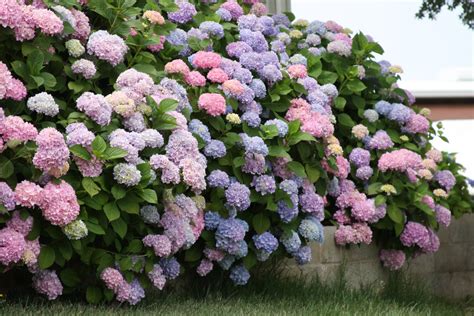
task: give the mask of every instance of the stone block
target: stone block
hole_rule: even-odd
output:
[[[364,244],[359,246],[355,245],[351,246],[350,250],[346,251],[343,252],[343,258],[349,262],[365,260],[373,260],[377,258],[378,258],[378,253],[379,251],[377,246],[373,244],[367,245]]]
[[[474,296],[474,272],[470,271],[470,272],[439,273],[436,278],[434,287],[436,295],[447,298],[452,299],[463,299],[469,296]]]
[[[422,275],[435,272],[435,255],[433,254],[425,254],[417,257],[413,259],[409,259],[407,262],[406,268],[405,268],[407,273],[414,275]],[[442,245],[443,248],[449,245]]]
[[[465,271],[467,266],[467,258],[469,254],[467,253],[468,249],[468,244],[445,244],[434,254],[435,258],[435,272],[448,272]]]
[[[450,238],[449,238],[451,242],[455,243],[470,242],[474,242],[474,214],[466,214],[457,220],[453,219],[450,226],[448,227]]]

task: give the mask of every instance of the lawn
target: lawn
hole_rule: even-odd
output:
[[[247,287],[237,288],[221,282],[207,283],[196,279],[187,286],[185,290],[176,288],[152,295],[135,307],[115,304],[92,306],[81,301],[66,299],[54,302],[49,302],[36,296],[14,297],[0,305],[1,315],[97,315],[142,315],[146,314],[175,315],[449,315],[460,315],[474,313],[473,301],[449,302],[431,296],[421,287],[398,276],[394,276],[382,286],[353,290],[346,288],[343,278],[331,284],[324,284],[317,280],[306,281],[268,276],[264,278],[262,274],[261,278],[255,278]]]

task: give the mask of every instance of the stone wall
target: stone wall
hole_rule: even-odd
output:
[[[439,235],[441,243],[439,251],[434,254],[420,256],[409,261],[404,269],[406,273],[426,284],[437,295],[454,299],[464,298],[468,296],[474,296],[474,214],[468,214],[457,220],[453,220],[449,228],[440,230]],[[309,264],[299,267],[292,263],[288,263],[289,273],[298,273],[309,276],[317,274],[322,280],[333,281],[338,275],[339,269],[344,269],[346,282],[352,287],[375,286],[386,280],[389,272],[382,267],[378,258],[378,249],[376,245],[351,246],[350,248],[340,247],[335,244],[334,239],[335,226],[325,227],[325,241],[323,245],[316,244],[312,246],[313,252],[313,259]]]

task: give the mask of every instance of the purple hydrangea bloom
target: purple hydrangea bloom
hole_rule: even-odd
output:
[[[164,276],[165,275],[166,279],[171,280],[176,278],[180,273],[180,265],[176,258],[172,257],[168,258],[164,258],[160,259],[159,263],[163,271]]]
[[[274,125],[277,127],[278,131],[278,136],[281,137],[285,137],[288,132],[288,124],[285,122],[281,120],[277,119],[272,119],[274,120],[270,120],[266,121],[264,125]]]
[[[261,233],[263,234],[253,236],[253,241],[256,248],[267,253],[271,253],[275,251],[278,247],[278,241],[272,234],[268,232]]]
[[[414,111],[402,104],[396,103],[392,105],[392,108],[388,115],[387,114],[388,119],[396,121],[401,124],[402,123],[406,123],[410,118],[410,117]]]
[[[224,157],[226,154],[226,148],[223,142],[219,140],[212,140],[205,146],[204,150],[204,154],[208,157],[215,158],[213,159]]]
[[[225,188],[229,186],[230,182],[228,174],[226,172],[219,170],[215,170],[211,172],[207,178],[208,185],[212,188],[212,187],[217,188],[215,187]]]
[[[171,12],[168,13],[168,17],[170,21],[175,23],[182,24],[186,23],[192,20],[192,19],[197,13],[196,9],[194,5],[186,1],[181,0],[177,2],[177,4],[179,8],[177,11]]]
[[[410,221],[407,222],[403,231],[400,236],[400,240],[403,245],[408,247],[417,246],[423,249],[429,244],[430,240],[429,232],[427,228],[423,225],[419,223]]]
[[[439,204],[435,206],[435,209],[436,219],[439,224],[445,227],[447,227],[450,225],[451,219],[451,214],[450,210]]]
[[[219,225],[221,219],[220,215],[216,212],[207,212],[204,214],[204,218],[205,228],[208,230],[216,230]]]
[[[311,254],[311,248],[308,246],[302,246],[304,247],[300,247],[297,251],[293,253],[293,255],[298,265],[302,265],[310,262],[312,257]]]
[[[244,239],[245,235],[248,230],[248,224],[241,220],[233,218],[223,219],[220,221],[215,234],[216,240],[216,247],[219,249],[224,250],[230,253],[233,252],[237,252],[240,247],[240,242]]]
[[[298,184],[293,180],[288,179],[284,180],[280,183],[279,188],[284,191],[289,195],[294,195],[298,193]]]
[[[230,278],[234,283],[236,285],[246,285],[250,277],[250,274],[246,268],[242,265],[239,265],[232,268],[230,274]]]
[[[253,78],[253,76],[249,69],[243,68],[238,68],[240,69],[236,69],[233,74],[233,79],[235,79],[239,81],[244,84],[249,84],[252,82]]]
[[[216,14],[220,17],[222,21],[231,21],[232,19],[232,15],[227,9],[223,8],[219,8],[216,12]]]
[[[202,138],[202,139],[206,144],[210,142],[211,140],[211,136],[208,127],[199,120],[197,119],[193,119],[188,123],[188,128],[189,132],[190,132],[197,135]]]
[[[282,234],[280,238],[280,242],[282,243],[285,248],[287,252],[291,254],[297,251],[301,246],[301,240],[298,234],[294,231],[290,231]]]
[[[260,32],[254,32],[250,30],[246,29],[242,29],[241,31],[240,29],[240,40],[247,43],[255,52],[260,53],[268,50],[268,43],[266,40],[264,35]]]
[[[204,21],[206,22],[202,22],[199,26],[199,29],[203,32],[207,34],[211,37],[215,37],[215,38],[219,39],[223,38],[224,34],[224,30],[222,26],[219,23],[211,21]]]
[[[281,200],[277,202],[277,211],[281,219],[284,223],[288,223],[292,221],[298,214],[298,196],[295,194],[290,196],[291,201],[293,205],[290,207],[287,203],[287,201]]]
[[[253,180],[252,184],[255,188],[255,191],[259,192],[262,195],[272,194],[274,193],[276,189],[276,185],[274,177],[269,175],[263,175],[257,177]]]
[[[377,113],[384,116],[388,116],[388,115],[391,111],[393,107],[393,105],[386,101],[382,100],[380,101],[378,101],[375,105],[375,109]]]
[[[350,162],[354,164],[355,166],[359,168],[359,167],[368,166],[370,162],[370,152],[367,150],[360,148],[354,148],[351,152],[349,156],[349,158]]]
[[[324,230],[322,224],[315,218],[311,216],[308,217],[302,220],[299,226],[298,231],[301,236],[309,240],[318,242],[319,243],[323,243],[324,239]]]
[[[226,201],[226,205],[231,208],[233,208],[237,210],[242,211],[246,210],[250,205],[250,191],[248,187],[244,185],[237,182],[233,182],[235,183],[230,184],[225,193]]]
[[[112,107],[109,105],[104,96],[98,94],[94,94],[90,92],[84,92],[76,101],[76,105],[79,110],[82,111],[90,118],[99,125],[104,126],[109,124],[111,119],[112,111]]]
[[[311,191],[307,191],[299,196],[299,202],[301,206],[303,212],[310,213],[314,216],[320,221],[324,219],[324,202],[323,198],[316,193]]]
[[[378,130],[373,137],[367,139],[367,141],[366,145],[369,149],[373,149],[384,150],[391,148],[394,144],[387,132],[383,130]]]
[[[373,169],[369,166],[365,166],[357,168],[356,173],[356,177],[362,180],[367,181],[373,174]]]
[[[242,121],[246,122],[248,125],[249,126],[255,128],[259,127],[261,122],[260,116],[256,113],[252,111],[246,111],[241,117]]]
[[[453,188],[456,183],[456,180],[453,174],[448,170],[437,171],[434,177],[434,180],[438,182],[442,187],[449,191]]]
[[[14,193],[7,183],[3,182],[0,182],[0,202],[6,209],[10,211],[15,209],[15,204]]]
[[[240,136],[245,149],[245,153],[247,154],[251,153],[256,154],[260,154],[264,156],[268,156],[268,148],[263,139],[257,136],[255,136],[251,137],[244,133],[241,133]]]
[[[256,98],[261,99],[265,98],[267,93],[266,87],[263,81],[259,79],[253,79],[249,86],[253,91],[254,93]]]
[[[145,298],[145,291],[138,280],[139,279],[134,279],[130,284],[131,287],[130,294],[127,301],[132,305],[136,305],[139,302],[144,298]]]

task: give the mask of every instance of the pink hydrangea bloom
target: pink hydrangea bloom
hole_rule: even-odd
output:
[[[239,81],[234,79],[230,79],[232,80],[227,80],[222,84],[222,88],[225,94],[228,95],[226,94],[233,96],[233,97],[241,95],[245,90],[245,88],[243,84]]]
[[[216,68],[220,66],[222,58],[219,54],[213,52],[199,51],[193,55],[192,62],[193,65],[197,68],[207,69]]]
[[[0,121],[0,134],[2,134],[2,139],[6,142],[13,140],[24,142],[31,140],[33,140],[37,137],[38,133],[37,129],[30,123],[24,121],[21,117],[15,116],[8,116],[1,120]]]
[[[29,181],[25,180],[16,185],[15,191],[15,200],[16,204],[25,207],[31,208],[40,204],[41,198],[42,188],[38,185]]]
[[[55,271],[46,270],[42,270],[34,275],[33,280],[33,286],[38,293],[43,294],[47,296],[49,300],[55,300],[58,296],[62,295],[63,287]]]
[[[79,170],[84,177],[99,177],[103,170],[103,162],[95,156],[91,154],[92,158],[89,160],[85,160],[76,156],[73,157],[74,160]]]
[[[73,38],[83,41],[87,40],[91,31],[91,28],[89,22],[89,18],[82,12],[71,7],[70,11],[76,22],[76,26],[72,35]]]
[[[16,263],[20,261],[26,247],[26,243],[23,235],[11,228],[7,228],[0,229],[0,263],[5,266],[7,266],[13,263]]]
[[[439,162],[442,160],[442,154],[439,150],[435,149],[431,149],[426,153],[426,157],[433,160],[434,161],[438,163]]]
[[[190,70],[188,66],[185,62],[180,59],[176,59],[169,62],[166,64],[164,69],[166,73],[171,74],[179,73],[180,74],[186,75]]]
[[[451,214],[450,210],[445,207],[441,205],[436,205],[434,209],[435,209],[436,219],[439,224],[445,227],[447,227],[450,225],[451,219]]]
[[[400,240],[403,245],[408,247],[417,246],[423,249],[430,243],[430,235],[428,229],[423,225],[416,222],[410,221],[407,222],[403,231],[400,236]]]
[[[205,110],[209,115],[213,116],[217,116],[225,113],[226,109],[226,103],[225,99],[222,95],[213,93],[203,93],[199,98],[198,103],[198,107],[201,109]]]
[[[225,255],[225,254],[223,251],[216,249],[205,248],[204,250],[204,254],[209,260],[218,262],[224,259]]]
[[[383,264],[383,266],[393,271],[398,270],[404,265],[406,258],[405,254],[402,250],[388,249],[382,249],[380,252],[379,257]]]
[[[116,35],[109,34],[106,30],[100,30],[91,34],[88,40],[87,45],[87,50],[90,55],[94,55],[99,59],[107,62],[113,66],[117,65],[123,61],[124,57],[128,50],[128,46],[127,46],[122,38]]]
[[[28,268],[28,269],[31,273],[35,273],[39,271],[38,263],[38,259],[40,252],[41,247],[39,242],[39,238],[36,239],[32,241],[28,240],[25,239],[26,245],[24,253],[23,251],[22,259],[25,264]]]
[[[100,276],[101,280],[105,283],[106,287],[111,290],[115,293],[117,293],[119,289],[125,281],[125,280],[122,275],[119,271],[113,268],[107,267],[102,271]]]
[[[171,242],[167,236],[163,235],[148,235],[144,237],[142,241],[145,246],[153,248],[154,251],[156,256],[161,257],[166,257],[170,255],[171,253]]]
[[[409,150],[402,148],[404,149],[395,150],[391,152],[383,154],[380,158],[378,162],[378,167],[382,172],[391,171],[395,171],[404,172],[409,169],[418,170],[422,165],[422,161],[421,156],[416,153]]]
[[[36,141],[38,148],[33,158],[33,164],[39,169],[45,172],[49,172],[52,170],[60,170],[64,168],[68,161],[69,157],[69,150],[65,142],[63,135],[55,129],[50,127],[51,128],[46,128],[41,131],[36,138]]]
[[[307,71],[306,66],[299,64],[295,64],[297,65],[292,65],[288,67],[288,72],[290,76],[290,78],[303,78],[307,77]]]
[[[7,227],[23,235],[23,236],[27,236],[30,232],[33,226],[33,217],[29,216],[25,219],[20,218],[20,212],[18,211],[13,212],[11,219],[5,223]]]
[[[214,83],[223,83],[229,79],[228,75],[220,68],[213,68],[208,72],[207,77],[208,80]]]
[[[419,114],[412,114],[409,119],[408,121],[403,128],[403,130],[409,133],[415,134],[416,133],[426,134],[428,132],[430,123],[429,123],[428,119],[423,116]]]
[[[46,9],[33,9],[32,12],[32,17],[34,21],[36,26],[41,29],[42,33],[52,35],[58,34],[62,32],[64,27],[62,20],[51,11]]]
[[[194,192],[199,193],[206,188],[206,183],[205,178],[206,174],[205,169],[206,171],[206,166],[204,166],[198,161],[194,159],[190,158],[186,158],[181,161],[179,165],[182,171],[184,184],[185,183],[190,186]]]
[[[59,184],[49,183],[45,186],[42,192],[42,198],[40,204],[44,218],[52,223],[53,225],[64,226],[76,219],[79,214],[80,209],[74,189],[65,181],[61,181]]]
[[[148,45],[147,48],[148,49],[152,52],[156,53],[160,51],[164,48],[164,44],[166,41],[166,37],[162,35],[159,38],[159,43]]]
[[[164,287],[166,283],[166,278],[160,265],[159,264],[155,264],[150,272],[148,272],[148,276],[153,285],[161,291]]]
[[[197,71],[192,71],[186,74],[185,75],[185,79],[186,83],[193,87],[201,87],[205,86],[206,82],[206,78],[200,73]]]
[[[211,272],[213,268],[213,264],[212,261],[206,259],[202,259],[200,263],[196,270],[198,274],[199,275],[203,277],[204,276],[205,276]]]

